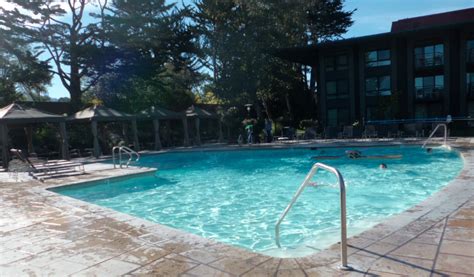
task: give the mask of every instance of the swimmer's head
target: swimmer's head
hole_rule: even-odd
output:
[[[382,169],[387,169],[388,168],[386,164],[382,163],[383,164],[380,164],[379,168]]]
[[[432,148],[427,148],[426,151],[427,153],[431,153],[432,152]]]

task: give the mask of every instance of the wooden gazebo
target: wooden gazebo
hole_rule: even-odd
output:
[[[1,153],[3,164],[6,168],[9,160],[8,137],[8,128],[11,124],[15,126],[22,125],[26,125],[25,129],[27,141],[28,152],[33,154],[34,150],[32,138],[33,138],[32,129],[31,125],[38,123],[58,123],[61,139],[61,154],[62,158],[67,159],[69,158],[68,147],[68,141],[65,121],[66,117],[38,110],[34,108],[24,107],[13,102],[12,104],[0,109],[0,139],[2,154]]]
[[[154,146],[155,150],[160,150],[162,147],[159,130],[160,130],[160,120],[182,120],[183,124],[184,134],[184,144],[185,146],[189,145],[189,141],[188,128],[186,118],[182,113],[172,111],[159,107],[153,106],[141,112],[138,117],[141,119],[152,119],[154,128]]]
[[[197,145],[201,145],[200,129],[200,120],[203,119],[213,119],[217,120],[218,126],[219,135],[218,140],[220,143],[223,139],[222,128],[222,123],[220,118],[217,114],[203,109],[195,106],[194,105],[190,107],[184,112],[187,119],[188,118],[194,118],[195,120],[196,136],[196,143]]]
[[[72,115],[68,119],[68,121],[90,121],[93,138],[93,154],[97,159],[100,155],[101,151],[98,136],[98,132],[97,123],[100,122],[129,121],[130,121],[132,125],[133,139],[133,143],[136,151],[139,151],[139,143],[138,139],[136,117],[127,113],[122,112],[100,105],[96,105],[82,110]]]

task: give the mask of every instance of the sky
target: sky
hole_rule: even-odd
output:
[[[348,32],[343,37],[347,38],[368,35],[386,32],[390,32],[391,22],[401,19],[455,10],[474,7],[474,0],[345,0],[345,9],[350,10],[357,9],[353,15],[354,24],[350,28]],[[67,90],[61,84],[59,78],[55,77],[52,82],[52,84],[48,89],[49,96],[53,98],[65,97],[69,97]],[[184,0],[185,3],[192,2],[188,0]]]

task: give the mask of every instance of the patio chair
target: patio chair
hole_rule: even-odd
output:
[[[378,133],[374,125],[366,125],[362,136],[364,137],[362,138],[374,138],[378,137]]]
[[[24,156],[21,150],[17,149],[10,149],[10,153],[16,157],[20,160],[26,163],[31,167],[32,171],[29,173],[33,178],[43,182],[46,179],[61,177],[76,175],[85,173],[84,165],[82,163],[78,163],[65,160],[52,160],[48,161],[37,159],[32,161],[28,157]]]
[[[343,138],[353,138],[354,136],[354,130],[353,126],[349,125],[350,126],[344,126],[343,129],[343,131],[337,136]]]

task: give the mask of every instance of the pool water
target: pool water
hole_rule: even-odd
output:
[[[281,225],[281,250],[275,246],[274,225],[313,164],[318,161],[338,168],[346,181],[348,235],[354,235],[380,222],[386,217],[403,211],[420,202],[441,188],[458,175],[464,164],[459,153],[436,147],[431,154],[418,147],[387,147],[383,148],[357,148],[364,155],[403,155],[399,160],[365,159],[352,160],[344,157],[345,148],[260,150],[188,152],[184,153],[170,153],[143,157],[139,165],[159,168],[155,176],[151,175],[113,181],[103,181],[87,185],[69,186],[52,189],[59,193],[212,239],[269,255],[284,257],[303,256],[327,247],[340,239],[339,190],[335,176],[320,170],[313,179],[319,186],[306,189]],[[313,156],[343,156],[337,159],[315,160]],[[389,167],[384,170],[378,167],[383,162]]]

